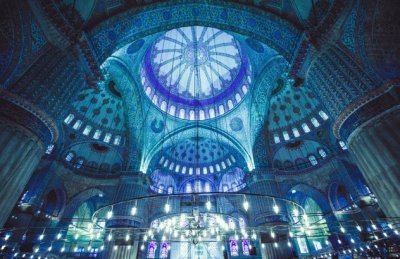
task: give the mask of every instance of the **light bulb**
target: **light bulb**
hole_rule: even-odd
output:
[[[276,215],[277,214],[278,214],[280,210],[278,205],[276,204],[273,205],[273,209]]]
[[[74,238],[75,240],[79,238],[79,234],[76,233],[74,236]]]
[[[52,250],[52,246],[49,246],[47,250],[50,252]]]
[[[262,248],[265,248],[265,244],[263,242],[261,245]]]
[[[142,244],[140,248],[140,250],[144,250],[144,245]]]
[[[106,217],[107,219],[111,219],[113,215],[113,211],[111,210],[110,209],[107,213]]]
[[[246,212],[247,212],[249,208],[249,204],[247,200],[246,199],[243,203],[243,207]]]
[[[293,236],[293,232],[292,233],[290,230],[289,235],[292,239],[294,235]]]
[[[209,199],[206,203],[206,207],[209,212],[211,209],[211,203]]]
[[[339,238],[338,240],[338,244],[342,244],[342,242]]]
[[[376,225],[372,223],[371,227],[375,230],[377,229],[377,226]]]
[[[288,241],[287,245],[288,243],[288,247],[291,247],[292,246],[290,241]]]
[[[44,234],[42,234],[39,236],[39,240],[43,240],[44,238]]]
[[[383,232],[383,235],[386,237],[388,237],[388,234],[385,232]]]
[[[104,246],[103,244],[100,248],[101,252],[102,251],[104,250]]]
[[[63,246],[60,251],[62,254],[65,250],[65,247]]]
[[[8,240],[11,236],[11,234],[9,233],[5,235],[4,240],[7,241],[8,241]]]
[[[234,239],[237,241],[239,238],[237,234],[235,234]]]
[[[356,227],[359,232],[363,231],[362,230],[361,226],[359,225],[356,226]]]
[[[112,234],[110,233],[107,238],[108,241],[111,241],[112,239]]]
[[[329,241],[327,240],[325,240],[325,244],[328,245],[329,245]]]
[[[166,238],[163,234],[162,239],[163,242],[166,241]]]
[[[270,234],[272,236],[270,237],[274,239],[276,236],[276,235],[272,230]]]
[[[132,207],[131,211],[131,215],[133,216],[136,215],[137,211],[137,207],[135,206],[136,207]]]
[[[399,231],[398,230],[394,230],[394,233],[397,235],[399,235]]]
[[[340,230],[343,234],[344,233],[346,232],[344,227],[342,226],[340,226]]]
[[[390,223],[388,223],[388,227],[391,229],[393,229],[393,225]]]
[[[278,247],[278,243],[276,242],[274,242],[274,247],[277,248]]]
[[[258,239],[257,238],[257,236],[255,232],[253,230],[251,238],[254,240]]]
[[[62,234],[60,233],[62,232],[58,233],[56,238],[59,240],[60,238],[61,240]]]
[[[130,237],[129,234],[126,234],[125,239],[127,241],[129,241]]]
[[[146,242],[148,238],[146,234],[145,236],[144,234],[143,241]]]
[[[297,208],[296,207],[293,211],[293,215],[296,217],[300,216],[299,215],[299,212]]]
[[[166,213],[169,213],[170,211],[170,205],[171,204],[167,203],[165,204],[165,208],[164,208]]]
[[[353,243],[354,245],[355,241],[352,237],[350,241],[352,242],[350,243]]]

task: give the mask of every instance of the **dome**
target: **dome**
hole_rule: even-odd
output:
[[[144,90],[149,99],[161,110],[181,119],[194,120],[205,120],[219,116],[231,110],[240,103],[248,91],[251,80],[250,75],[250,66],[244,50],[233,36],[219,29],[197,26],[174,29],[167,32],[159,37],[146,53],[141,70],[141,79]]]
[[[172,172],[190,175],[210,174],[224,172],[233,167],[240,165],[240,155],[227,145],[218,142],[209,138],[197,137],[193,137],[177,142],[177,143],[162,150],[159,155],[154,160],[154,168],[162,168],[162,170]]]

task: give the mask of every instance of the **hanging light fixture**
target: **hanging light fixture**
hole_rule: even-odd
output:
[[[167,215],[170,211],[169,197],[168,196],[167,203],[165,205],[164,210],[166,214],[167,212]]]
[[[131,211],[131,215],[134,216],[136,215],[137,211],[137,200],[135,201],[135,205],[136,206],[132,207]]]
[[[249,207],[249,202],[247,200],[246,196],[244,195],[243,207],[246,212],[248,211]]]
[[[106,217],[107,219],[111,219],[113,215],[113,206],[111,206],[111,208],[107,213]]]
[[[276,203],[275,199],[273,199],[273,205],[274,203],[273,207],[273,211],[276,213],[274,214],[278,214],[280,210],[278,205]]]
[[[209,199],[208,199],[206,203],[206,207],[209,212],[211,209],[211,203]]]

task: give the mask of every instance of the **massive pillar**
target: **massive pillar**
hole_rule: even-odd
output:
[[[395,217],[400,215],[400,123],[400,105],[399,105],[371,119],[356,129],[348,138],[348,145],[367,181],[375,194],[378,198],[380,206],[387,216]]]
[[[106,224],[109,233],[112,232],[113,236],[113,242],[106,242],[107,246],[103,258],[124,258],[128,259],[133,258],[137,258],[137,251],[141,232],[137,229],[147,226],[148,213],[146,207],[147,199],[139,199],[148,195],[149,181],[146,175],[142,174],[137,175],[121,176],[118,188],[114,201],[117,204],[113,206],[113,216]],[[131,210],[135,205],[137,209],[136,214],[132,215]],[[119,202],[135,199],[135,198],[139,198],[137,201],[118,203]],[[127,234],[130,239],[125,239]]]
[[[262,258],[281,259],[292,257],[292,249],[287,246],[288,220],[286,206],[281,200],[264,197],[251,196],[250,211],[253,222],[254,225],[258,227],[262,226],[267,230],[263,233],[259,233],[261,242],[261,254]],[[254,174],[248,178],[248,186],[251,194],[268,195],[272,197],[280,197],[280,192],[278,184],[273,173],[265,172]],[[274,211],[273,206],[276,205],[279,207],[279,212]],[[275,236],[272,236],[271,232],[275,233]]]
[[[400,192],[398,188],[400,181],[399,173],[400,163],[400,136],[398,131],[400,124],[399,113],[400,93],[400,79],[394,79],[383,83],[378,77],[367,72],[356,59],[337,46],[330,46],[319,54],[310,67],[306,80],[306,86],[312,88],[326,108],[335,122],[333,130],[336,137],[348,143],[349,148],[356,158],[356,162],[367,182],[378,198],[380,206],[388,217],[398,217],[400,213]]]
[[[0,117],[0,143],[1,147],[0,152],[0,208],[4,211],[0,215],[0,226],[3,226],[28,181],[32,173],[38,164],[44,151],[44,144],[37,136],[27,129],[17,124],[2,117]]]

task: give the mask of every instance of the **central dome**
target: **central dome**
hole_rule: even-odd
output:
[[[160,36],[147,52],[144,60],[141,73],[143,86],[146,94],[155,105],[165,112],[182,119],[199,120],[214,118],[227,112],[239,104],[247,92],[250,84],[250,67],[246,56],[238,41],[230,34],[214,28],[195,26],[179,28],[171,30]]]

